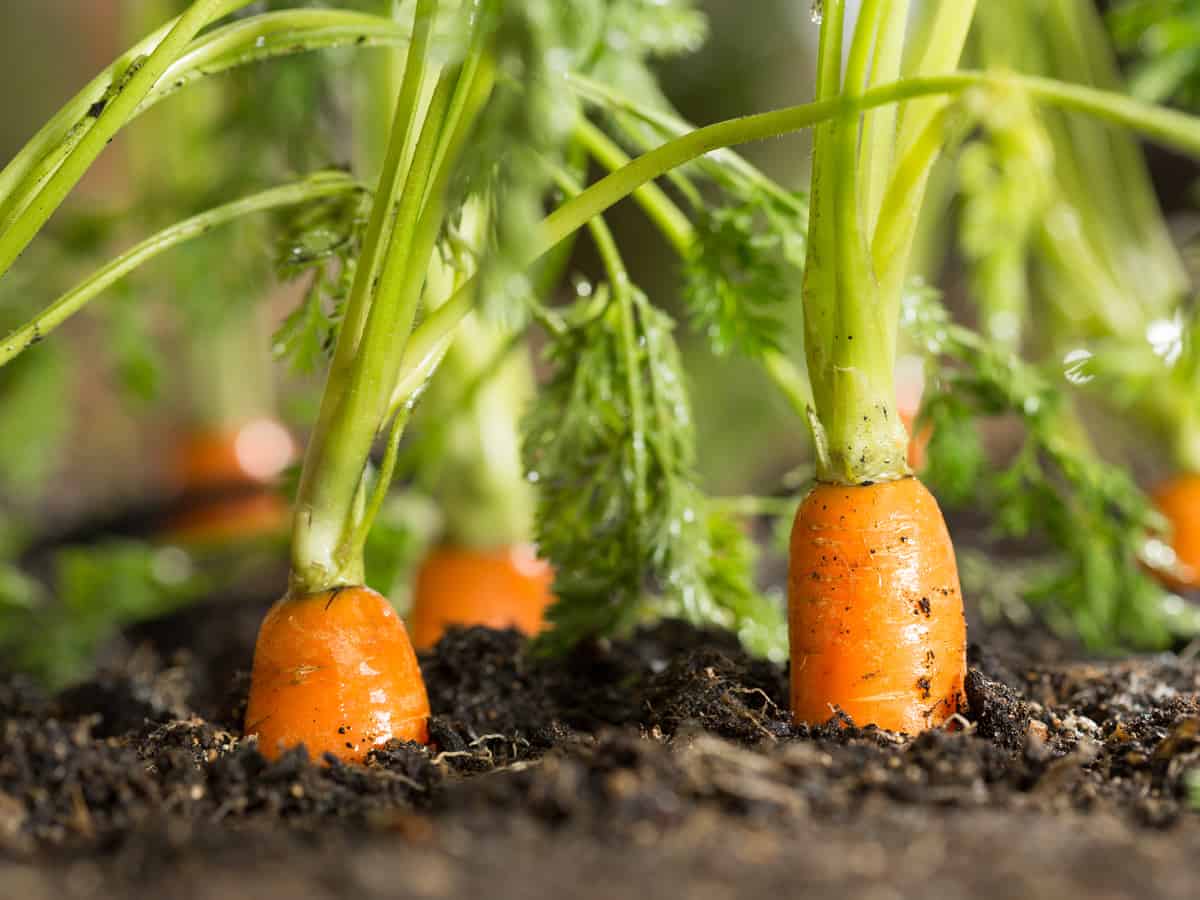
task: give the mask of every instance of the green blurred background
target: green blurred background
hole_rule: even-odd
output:
[[[754,15],[747,16],[745,0],[707,0],[711,37],[702,52],[665,65],[662,72],[668,94],[686,116],[699,123],[801,101],[811,97],[811,49],[816,36],[807,1],[753,0]],[[122,0],[11,0],[0,7],[0,76],[9,87],[0,124],[0,159],[6,160],[71,95],[119,52],[127,28],[118,15]],[[170,425],[163,416],[179,398],[166,397],[141,409],[119,400],[110,366],[98,355],[76,370],[68,395],[73,396],[71,433],[60,458],[52,461],[61,483],[72,487],[40,499],[32,513],[52,523],[67,522],[100,510],[127,506],[161,491],[163,475],[153,461]],[[705,478],[712,490],[723,493],[778,487],[780,475],[804,459],[807,444],[803,427],[752,364],[714,359],[681,329],[694,393]],[[677,265],[672,254],[629,203],[613,214],[613,225],[630,239],[624,246],[640,249],[630,263],[633,274],[662,306],[676,310]],[[120,216],[138,174],[118,138],[57,218],[57,226],[74,214]],[[804,187],[810,146],[804,135],[747,148],[747,155],[788,186]],[[88,354],[90,348],[110,337],[80,316],[59,339],[73,354]],[[56,288],[29,264],[24,266],[30,302],[46,301]],[[591,262],[585,246],[575,264],[586,270]],[[99,304],[122,302],[106,296]],[[189,102],[189,94],[171,102]],[[287,59],[269,65],[295,64]]]

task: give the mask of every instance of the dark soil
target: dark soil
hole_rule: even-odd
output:
[[[365,767],[311,764],[300,751],[272,765],[240,738],[238,723],[258,608],[192,611],[132,632],[99,677],[58,697],[44,697],[17,678],[0,679],[0,898],[157,897],[238,900],[405,897],[562,898],[905,897],[1038,898],[1197,897],[1200,815],[1188,808],[1188,773],[1200,771],[1200,662],[1186,654],[1109,662],[1071,661],[1053,640],[1003,632],[987,635],[988,653],[974,652],[969,683],[970,714],[952,729],[909,740],[842,721],[817,729],[793,728],[786,713],[786,671],[746,657],[729,636],[668,622],[624,640],[585,646],[563,660],[535,660],[517,634],[477,629],[453,633],[423,662],[434,711],[434,747],[388,746]]]

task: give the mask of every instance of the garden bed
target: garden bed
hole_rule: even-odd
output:
[[[532,661],[517,634],[479,629],[453,633],[422,661],[434,711],[434,747],[390,746],[366,767],[314,766],[297,753],[269,765],[240,736],[238,723],[259,609],[252,603],[215,617],[202,608],[141,627],[116,649],[103,675],[54,699],[11,677],[0,688],[3,734],[0,749],[0,881],[9,897],[412,897],[815,896],[1064,897],[1195,896],[1194,861],[1200,849],[1200,816],[1189,809],[1186,772],[1200,763],[1200,661],[1189,655],[1086,661],[1040,633],[987,632],[987,653],[973,650],[967,718],[912,741],[843,725],[797,730],[786,713],[786,672],[779,666],[750,660],[728,636],[667,622],[624,640],[585,646],[562,660]]]

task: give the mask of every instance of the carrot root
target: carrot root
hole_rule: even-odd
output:
[[[938,726],[957,713],[963,704],[966,663],[966,625],[953,547],[937,502],[917,478],[855,486],[817,485],[798,509],[791,535],[789,573],[789,636],[791,647],[791,705],[796,723],[820,724],[841,710],[860,726],[871,725],[912,734]]]
[[[539,559],[530,545],[515,545],[492,550],[479,550],[461,547],[442,547],[434,550],[423,562],[417,574],[412,608],[408,617],[414,644],[419,650],[433,647],[451,625],[480,625],[495,628],[514,628],[532,636],[543,629],[545,611],[554,599],[552,592],[553,572],[549,564]]]
[[[298,597],[286,596],[275,604],[262,622],[257,640],[245,726],[246,735],[257,734],[259,750],[270,759],[303,744],[315,760],[329,752],[344,762],[361,762],[371,750],[393,739],[427,743],[430,710],[425,687],[405,626],[386,599],[366,587],[348,587]]]

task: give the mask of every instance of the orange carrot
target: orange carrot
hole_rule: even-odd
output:
[[[422,676],[404,624],[384,597],[365,587],[347,587],[301,596],[286,596],[274,605],[261,625],[256,646],[245,726],[246,735],[257,734],[259,750],[271,760],[287,750],[304,744],[313,759],[329,753],[346,762],[361,762],[369,751],[392,739],[427,742],[430,709]]]
[[[789,636],[792,648],[791,705],[797,723],[823,723],[833,715],[835,705],[860,725],[870,724],[911,734],[939,725],[961,708],[965,673],[965,619],[953,547],[936,501],[918,479],[910,478],[857,486],[818,484],[801,504],[791,533],[789,575]]]
[[[172,475],[182,490],[193,490],[267,483],[278,476],[296,457],[295,444],[284,425],[269,419],[259,419],[235,428],[201,429],[189,433],[175,448]]]
[[[166,523],[166,534],[170,540],[188,544],[216,544],[284,532],[290,513],[287,502],[283,497],[267,489],[253,489],[246,493],[241,493],[202,503],[195,507],[171,516]]]
[[[415,646],[419,649],[431,648],[451,625],[480,625],[496,628],[514,628],[531,635],[543,630],[545,610],[554,600],[552,592],[553,572],[549,564],[538,558],[530,545],[515,545],[493,550],[484,550],[447,546],[436,549],[425,559],[417,575],[413,606],[408,618]]]
[[[1190,473],[1177,476],[1162,483],[1153,493],[1154,504],[1170,523],[1172,531],[1171,543],[1176,555],[1180,577],[1163,579],[1172,587],[1178,590],[1200,589],[1200,475]]]
[[[171,474],[176,487],[186,495],[220,494],[172,517],[165,529],[171,539],[193,543],[220,542],[283,530],[288,522],[289,509],[285,499],[271,489],[270,484],[294,459],[297,452],[295,444],[284,426],[270,419],[259,419],[236,428],[197,430],[184,437],[175,448]]]

